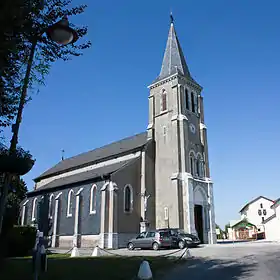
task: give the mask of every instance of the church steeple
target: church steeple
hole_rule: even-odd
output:
[[[173,74],[178,73],[186,77],[192,78],[191,77],[191,76],[182,50],[175,30],[174,23],[174,19],[171,13],[170,18],[170,27],[165,51],[161,69],[160,73],[157,79],[155,80],[157,81],[161,80]]]

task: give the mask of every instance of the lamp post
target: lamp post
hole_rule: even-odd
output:
[[[27,67],[23,83],[20,99],[18,110],[15,123],[12,126],[12,131],[13,135],[10,143],[9,156],[16,152],[18,140],[18,136],[22,115],[23,110],[27,95],[27,91],[31,72],[32,65],[36,48],[38,41],[41,36],[46,33],[49,39],[55,42],[60,45],[64,46],[68,44],[76,42],[78,39],[78,35],[76,31],[69,26],[69,22],[66,16],[64,18],[46,29],[42,32],[33,37],[30,53],[27,64]],[[0,199],[0,233],[1,235],[4,214],[8,191],[11,181],[13,174],[7,172],[5,175],[3,187],[2,192]]]

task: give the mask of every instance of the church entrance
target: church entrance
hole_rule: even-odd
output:
[[[194,209],[195,223],[195,227],[199,238],[202,244],[203,242],[204,244],[203,231],[203,209],[202,205],[195,205]]]

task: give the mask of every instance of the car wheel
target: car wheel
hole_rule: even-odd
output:
[[[130,250],[134,250],[134,246],[133,243],[130,242],[130,244],[129,242],[127,248]]]
[[[159,247],[158,243],[155,242],[155,244],[154,242],[152,246],[153,250],[155,250],[155,251],[159,249]]]
[[[185,243],[182,239],[181,241],[179,241],[178,245],[179,249],[184,249],[185,247]]]

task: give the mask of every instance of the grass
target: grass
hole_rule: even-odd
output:
[[[150,262],[151,269],[154,277],[158,277],[176,265],[182,264],[185,260],[177,261],[171,258],[155,257],[104,257],[92,258],[88,257],[74,258],[70,258],[69,255],[56,254],[48,256],[48,271],[39,275],[39,280],[55,279],[64,280],[88,280],[92,279],[97,280],[131,280],[136,277],[141,263],[144,259]],[[32,260],[29,256],[25,258],[15,258],[6,260],[0,270],[0,280],[32,280]]]

